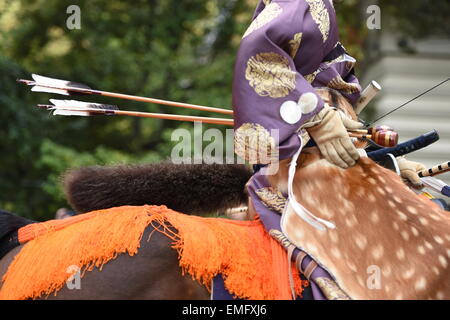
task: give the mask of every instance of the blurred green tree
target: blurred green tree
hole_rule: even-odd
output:
[[[0,207],[37,219],[50,219],[57,208],[66,204],[59,183],[59,176],[68,168],[97,164],[153,162],[166,158],[175,142],[170,142],[170,134],[173,128],[181,126],[191,129],[190,125],[169,121],[120,117],[66,118],[52,118],[47,113],[30,108],[35,104],[45,102],[51,95],[35,95],[15,83],[15,78],[29,78],[28,73],[35,73],[82,82],[99,89],[214,106],[230,106],[231,77],[234,54],[237,47],[236,35],[242,33],[251,16],[253,3],[238,1],[213,1],[137,0],[132,2],[97,0],[76,2],[81,10],[81,29],[69,30],[66,26],[67,8],[74,1],[46,0],[0,0],[0,49],[3,56],[0,61],[0,116],[2,120],[0,147],[2,154],[0,161]],[[107,99],[95,99],[102,102],[121,105],[124,109],[202,115],[202,113],[161,106]],[[79,100],[89,100],[89,96]]]
[[[444,0],[429,1],[425,0],[400,0],[394,1],[380,0],[380,6],[383,12],[384,17],[387,18],[389,26],[394,28],[404,35],[414,38],[423,38],[429,36],[433,36],[450,37],[450,24],[448,24],[450,12],[450,1]]]
[[[66,25],[67,9],[75,1],[69,0],[0,0],[0,189],[0,207],[39,220],[51,218],[58,207],[66,205],[59,183],[59,176],[69,168],[97,164],[154,162],[166,158],[175,142],[170,141],[172,129],[182,126],[192,131],[192,125],[169,121],[121,117],[55,118],[31,107],[38,103],[44,103],[51,95],[31,94],[28,89],[15,84],[15,78],[29,78],[29,73],[36,73],[85,83],[98,89],[219,107],[229,107],[231,103],[231,83],[235,54],[242,35],[249,24],[257,0],[138,0],[130,1],[108,0],[81,0],[76,2],[81,10],[81,29],[69,30]],[[361,17],[361,1],[347,0],[337,6],[342,41],[350,52],[359,59],[364,59],[363,45],[366,34],[365,21]],[[96,101],[120,105],[123,109],[199,115],[206,114],[189,110],[95,97]],[[408,22],[416,10],[423,10],[413,0],[403,7],[408,10],[398,10],[393,4],[388,10]],[[434,6],[428,5],[427,10],[432,10]],[[89,96],[79,99],[89,101]]]

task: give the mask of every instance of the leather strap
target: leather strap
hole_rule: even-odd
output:
[[[304,275],[304,270],[302,269],[302,265],[303,259],[308,255],[305,252],[301,251],[297,255],[295,263],[297,270],[300,270]]]
[[[292,272],[292,268],[291,266],[293,253],[295,249],[295,246],[289,246],[288,249],[287,260],[288,258],[288,271],[290,287],[293,300],[296,300],[295,284]]]
[[[313,259],[308,265],[305,270],[304,274],[307,279],[310,280],[310,278],[313,272],[314,272],[318,265],[317,264]]]

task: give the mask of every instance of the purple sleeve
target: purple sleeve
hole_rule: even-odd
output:
[[[266,6],[266,4],[267,0],[259,0],[259,2],[256,8],[252,18],[252,21],[263,11]]]
[[[291,157],[299,147],[299,140],[296,133],[299,127],[315,115],[323,107],[324,103],[311,85],[298,71],[293,59],[298,48],[300,41],[302,46],[308,46],[308,43],[321,45],[324,41],[314,21],[310,18],[309,7],[306,1],[272,1],[255,18],[242,39],[238,53],[234,71],[233,90],[233,103],[235,126],[235,152],[241,157],[252,163],[266,163],[259,157],[248,157],[248,150],[257,149],[273,152],[278,149],[280,159]],[[312,61],[318,57],[311,57]],[[316,54],[321,55],[322,51]]]

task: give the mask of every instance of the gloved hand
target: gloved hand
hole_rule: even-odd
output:
[[[356,148],[353,144],[346,130],[344,123],[338,111],[326,105],[311,121],[311,123],[319,123],[306,129],[310,135],[314,140],[319,148],[323,156],[330,162],[340,167],[345,168],[355,165],[360,156]],[[352,128],[361,127],[352,120],[346,118],[346,124]]]
[[[339,114],[346,129],[360,129],[364,127],[364,124],[358,121],[353,120],[342,112],[343,111],[339,111]]]
[[[426,170],[426,167],[422,164],[420,163],[407,160],[405,157],[397,157],[397,161],[400,171],[401,177],[409,182],[415,187],[419,188],[423,187],[423,183],[421,182],[420,178],[417,173],[423,170]]]

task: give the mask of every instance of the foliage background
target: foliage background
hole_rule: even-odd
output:
[[[90,165],[155,162],[166,158],[175,142],[169,140],[173,129],[182,126],[192,130],[191,124],[159,120],[118,117],[94,117],[86,118],[52,117],[48,113],[34,109],[33,105],[46,102],[50,95],[32,93],[14,81],[18,78],[30,78],[31,72],[85,83],[98,89],[220,107],[229,107],[231,103],[231,80],[235,55],[240,39],[250,22],[257,0],[137,0],[129,1],[107,0],[0,0],[0,207],[37,220],[51,219],[56,209],[67,205],[59,183],[61,174],[69,168]],[[369,31],[365,27],[364,10],[370,2],[381,4],[383,12],[405,33],[411,36],[426,36],[431,24],[441,32],[449,32],[448,19],[449,1],[433,1],[433,7],[425,0],[371,1],[347,0],[337,6],[342,41],[351,54],[364,63],[365,40]],[[109,100],[97,97],[96,101],[119,105],[125,109],[152,112],[166,112],[199,115],[203,113],[128,101]],[[81,9],[81,30],[66,29],[67,7],[76,3]],[[418,12],[426,13],[417,17]]]

